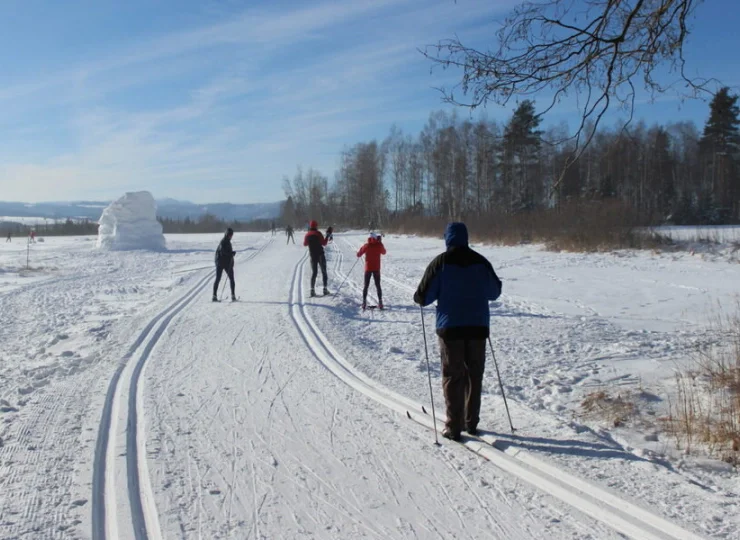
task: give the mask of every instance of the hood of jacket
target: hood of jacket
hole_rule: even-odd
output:
[[[468,247],[468,231],[466,225],[460,222],[452,222],[447,225],[444,236],[446,245],[447,248],[456,247]]]

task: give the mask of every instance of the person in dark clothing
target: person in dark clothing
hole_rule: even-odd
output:
[[[220,242],[215,254],[216,274],[216,279],[213,288],[213,292],[212,301],[218,301],[218,288],[223,272],[225,271],[230,281],[231,297],[232,301],[236,300],[235,292],[234,267],[234,258],[236,254],[232,247],[231,240],[233,236],[233,228],[228,228],[223,238]]]
[[[275,223],[273,220],[271,223],[271,234],[273,237],[276,233],[276,228]]]
[[[293,227],[289,225],[287,226],[286,227],[286,234],[287,238],[286,243],[287,244],[292,240],[295,245],[294,232]]]
[[[460,440],[462,428],[471,434],[476,434],[479,419],[482,383],[485,365],[486,344],[490,331],[490,317],[489,302],[497,299],[501,295],[502,284],[489,261],[469,247],[467,227],[462,223],[449,223],[445,231],[446,251],[435,258],[428,266],[414,296],[414,301],[425,307],[436,301],[436,330],[439,340],[447,418],[443,436],[453,440]]]
[[[11,231],[8,231],[6,242],[6,243],[11,242],[12,242],[12,235]]]
[[[365,256],[365,268],[362,309],[365,310],[367,305],[366,301],[371,277],[373,278],[377,292],[378,302],[378,308],[383,310],[382,291],[380,281],[381,256],[386,254],[386,250],[382,242],[382,238],[374,233],[371,233],[367,242],[360,249],[357,253],[357,258]]]
[[[309,229],[304,238],[304,246],[309,248],[309,252],[312,272],[311,279],[311,297],[316,296],[315,289],[315,285],[318,269],[320,265],[323,281],[323,295],[329,294],[327,287],[328,281],[327,277],[326,262],[324,248],[327,244],[327,241],[319,230],[317,221],[313,220],[309,222]]]
[[[328,227],[326,233],[326,237],[327,243],[333,241],[333,227],[329,226],[331,227]]]

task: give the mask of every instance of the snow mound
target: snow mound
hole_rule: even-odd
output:
[[[99,221],[98,237],[96,247],[101,249],[114,250],[135,250],[139,249],[157,251],[164,250],[166,246],[161,224],[156,220],[156,203],[150,192],[146,191],[139,192],[129,192],[105,208]]]

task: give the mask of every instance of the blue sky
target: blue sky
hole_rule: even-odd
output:
[[[0,0],[0,170],[0,200],[39,201],[114,198],[126,191],[148,189],[158,198],[171,197],[201,202],[264,202],[282,199],[281,177],[293,175],[298,165],[315,168],[333,178],[341,148],[359,141],[385,137],[393,124],[416,134],[433,110],[448,109],[434,88],[456,83],[459,72],[434,70],[416,49],[455,34],[470,43],[481,44],[516,0],[382,0],[346,1],[130,0],[126,2],[107,0]],[[712,0],[700,5],[688,49],[689,69],[737,86],[740,10],[738,0]],[[707,115],[706,102],[680,102],[669,95],[655,103],[641,102],[635,114],[651,123],[687,119],[702,125]],[[545,119],[545,126],[567,120],[575,126],[574,110],[566,102]],[[513,108],[487,107],[487,118],[505,121]]]

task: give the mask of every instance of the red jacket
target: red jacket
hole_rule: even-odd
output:
[[[365,256],[365,272],[375,271],[379,272],[381,268],[381,256],[386,254],[386,250],[381,240],[372,238],[370,238],[367,243],[363,245],[357,253],[357,257]]]

